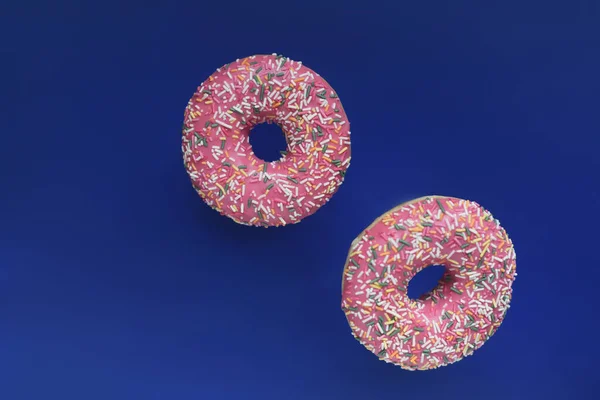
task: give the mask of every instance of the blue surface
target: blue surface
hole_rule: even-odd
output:
[[[3,77],[0,98],[0,394],[1,400],[240,399],[435,399],[592,399],[597,385],[598,347],[593,320],[598,318],[597,286],[599,209],[600,3],[596,1],[525,1],[371,2],[364,8],[344,1],[319,1],[320,13],[309,2],[190,2],[157,6],[134,2],[14,2],[2,6],[0,27]],[[398,203],[427,194],[441,194],[473,199],[492,211],[507,230],[516,245],[518,275],[511,309],[498,333],[472,357],[448,367],[428,372],[408,372],[379,361],[353,339],[340,306],[340,276],[350,241],[375,218]],[[345,182],[330,203],[299,225],[269,230],[239,226],[206,207],[193,190],[181,162],[180,133],[184,107],[197,86],[219,66],[245,55],[278,52],[303,62],[326,78],[340,95],[352,125],[353,160]]]

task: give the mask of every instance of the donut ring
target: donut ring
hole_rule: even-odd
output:
[[[342,183],[350,161],[350,137],[349,122],[336,93],[324,79],[301,63],[277,55],[257,55],[233,62],[219,69],[199,87],[185,109],[182,140],[184,164],[195,189],[208,205],[240,224],[269,227],[295,223],[312,214],[330,199]],[[287,150],[279,161],[266,162],[256,157],[249,142],[251,127],[264,122],[278,124],[286,136]]]
[[[409,370],[428,370],[453,363],[471,354],[493,335],[500,325],[509,307],[512,293],[511,287],[516,275],[515,250],[505,231],[489,213],[476,203],[460,199],[438,196],[415,199],[400,205],[378,218],[353,241],[344,270],[342,289],[342,307],[355,338],[382,360]],[[446,270],[437,287],[416,300],[408,299],[406,292],[409,280],[428,265],[444,265]]]

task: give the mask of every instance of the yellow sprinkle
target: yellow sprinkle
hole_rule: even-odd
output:
[[[491,242],[489,239],[484,246],[484,247],[481,253],[482,257],[485,254]]]

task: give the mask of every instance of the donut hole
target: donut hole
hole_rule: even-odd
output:
[[[432,265],[424,268],[411,279],[408,284],[407,295],[410,299],[415,300],[432,291],[441,281],[444,275],[446,269],[445,266],[439,265]]]
[[[251,131],[249,137],[249,141],[255,156],[266,162],[276,161],[281,159],[287,149],[287,142],[284,134],[281,128],[277,124],[271,123],[263,123],[254,127]]]

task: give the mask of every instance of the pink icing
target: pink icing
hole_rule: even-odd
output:
[[[512,243],[504,230],[491,214],[476,203],[455,198],[432,196],[403,204],[380,217],[352,243],[343,277],[342,306],[355,337],[367,348],[383,360],[410,370],[426,370],[453,363],[472,353],[495,333],[509,307],[516,268],[515,252]],[[407,285],[412,277],[428,265],[445,265],[446,272],[435,289],[416,300],[409,299],[406,294]]]
[[[343,181],[345,172],[350,163],[350,138],[349,123],[338,96],[322,77],[300,63],[281,56],[259,55],[236,61],[219,69],[199,87],[185,109],[182,144],[185,166],[196,190],[207,204],[239,223],[248,225],[275,226],[295,223],[312,214],[331,198]],[[278,124],[284,133],[288,144],[287,154],[278,161],[264,162],[255,156],[249,142],[251,127],[264,122]]]

